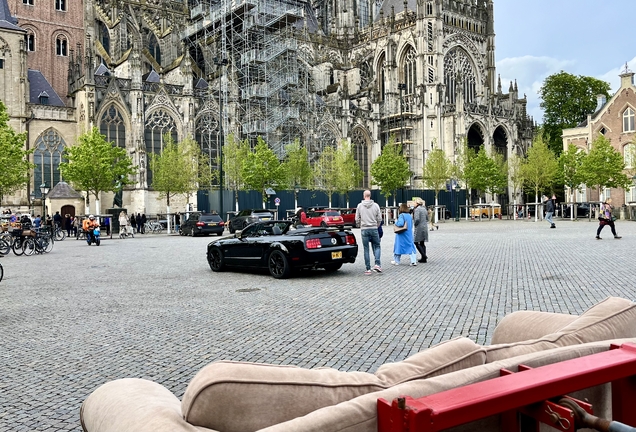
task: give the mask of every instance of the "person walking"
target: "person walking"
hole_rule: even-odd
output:
[[[554,202],[545,195],[543,195],[542,200],[545,206],[546,215],[545,216],[546,221],[551,224],[550,228],[556,228],[556,226],[553,221],[552,217],[554,213]]]
[[[55,228],[59,228],[62,229],[62,221],[63,221],[62,217],[59,212],[60,211],[56,211],[55,215],[53,216],[53,220],[55,224]]]
[[[119,225],[119,232],[122,233],[128,233],[128,219],[126,213],[122,210],[119,215],[118,219]]]
[[[137,213],[136,220],[137,233],[141,233],[141,228],[143,224],[142,223],[142,218],[140,213]]]
[[[67,236],[69,237],[71,236],[72,226],[72,219],[70,215],[71,214],[66,214],[64,220],[64,228],[67,232]]]
[[[363,194],[363,199],[357,206],[355,219],[356,223],[361,229],[361,237],[363,245],[366,270],[364,275],[371,275],[373,270],[378,273],[382,273],[381,262],[381,254],[380,239],[378,229],[382,222],[381,212],[378,204],[371,200],[371,194],[370,190],[365,190]],[[370,263],[369,243],[372,245],[375,264],[372,270]]]
[[[141,217],[141,234],[145,234],[145,225],[147,221],[147,218],[144,212]],[[176,230],[178,231],[179,221],[177,220],[176,222],[177,226]]]
[[[609,197],[601,206],[601,214],[598,219],[599,219],[599,226],[597,230],[596,239],[601,240],[600,234],[603,228],[608,224],[615,239],[621,239],[622,237],[617,235],[614,223],[615,219],[612,215],[612,209],[611,202],[613,201]]]
[[[435,224],[434,206],[431,206],[428,210],[427,214],[430,227],[430,231],[434,231],[435,228],[440,228]]]
[[[428,213],[425,206],[425,202],[420,198],[416,198],[415,201],[416,206],[413,212],[414,233],[413,233],[415,245],[421,256],[420,260],[417,262],[423,263],[427,262],[426,244],[424,243],[428,241]]]
[[[399,205],[399,215],[394,227],[395,234],[394,247],[394,259],[391,264],[396,266],[400,264],[401,254],[407,254],[410,256],[410,266],[417,266],[416,257],[417,259],[417,254],[413,238],[413,220],[409,208],[405,202]]]
[[[133,213],[131,213],[130,220],[130,224],[133,231],[133,233],[136,229],[136,223],[135,214]]]

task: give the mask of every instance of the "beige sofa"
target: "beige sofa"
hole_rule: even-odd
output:
[[[281,432],[315,431],[320,432],[377,432],[376,404],[378,398],[390,400],[402,395],[417,397],[497,377],[501,368],[513,370],[520,364],[537,367],[604,351],[613,343],[636,342],[636,303],[621,298],[609,297],[579,316],[529,311],[514,312],[503,319],[496,328],[490,346],[480,346],[465,338],[457,338],[437,345],[399,362],[383,365],[374,374],[358,372],[341,372],[330,368],[308,369],[287,366],[221,361],[205,366],[190,382],[181,401],[161,385],[147,380],[131,378],[109,382],[96,389],[83,403],[80,414],[82,426],[86,432],[154,431]],[[597,415],[609,414],[608,386],[587,390],[581,395],[594,403]],[[497,419],[485,419],[478,424],[468,425],[465,430],[497,430]]]

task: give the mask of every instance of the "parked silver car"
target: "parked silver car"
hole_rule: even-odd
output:
[[[244,229],[248,225],[254,222],[261,221],[267,221],[272,220],[274,216],[270,211],[262,209],[247,209],[241,211],[229,221],[228,226],[230,233],[234,233],[235,231]]]

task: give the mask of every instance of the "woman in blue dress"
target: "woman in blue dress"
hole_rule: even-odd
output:
[[[401,254],[408,254],[410,257],[410,266],[417,266],[417,254],[414,242],[413,233],[413,220],[408,206],[404,203],[402,203],[399,208],[399,216],[395,223],[395,227],[400,228],[407,226],[405,229],[395,233],[394,248],[394,260],[390,262],[393,265],[400,265]]]

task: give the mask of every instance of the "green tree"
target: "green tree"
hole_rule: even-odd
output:
[[[464,137],[461,143],[458,147],[453,167],[453,177],[457,180],[460,185],[463,184],[467,192],[465,196],[466,198],[466,207],[468,210],[468,202],[470,194],[471,185],[469,184],[469,180],[466,175],[469,162],[476,156],[474,149],[468,147],[468,141],[466,137]]]
[[[60,170],[62,177],[70,182],[75,188],[86,192],[86,213],[90,211],[88,207],[91,193],[96,199],[96,213],[101,213],[99,196],[100,192],[116,192],[125,185],[130,183],[129,177],[137,173],[137,168],[133,166],[132,160],[127,154],[125,149],[118,147],[107,141],[105,136],[100,134],[98,128],[94,127],[88,131],[78,137],[78,145],[65,148],[64,155],[65,162],[60,163]]]
[[[307,149],[301,145],[299,140],[297,138],[293,143],[286,146],[286,157],[284,162],[286,167],[286,171],[288,175],[286,184],[288,188],[296,191],[296,189],[307,189],[313,186],[313,172],[309,162]],[[294,192],[295,206],[297,206],[298,197],[296,192]]]
[[[33,149],[28,151],[24,149],[26,140],[26,133],[17,134],[8,123],[9,117],[4,104],[0,100],[0,204],[5,196],[21,188],[26,185],[29,179],[30,170],[35,166],[28,161],[28,157],[33,151]]]
[[[427,158],[422,171],[422,180],[425,188],[434,190],[435,194],[435,223],[438,219],[437,207],[438,205],[438,197],[439,191],[444,190],[447,182],[453,176],[453,167],[443,150],[438,148],[431,151]]]
[[[472,189],[476,189],[481,200],[481,193],[500,193],[502,178],[506,178],[507,185],[507,178],[502,170],[501,162],[493,158],[489,157],[484,147],[482,146],[475,157],[468,162],[465,175]]]
[[[527,158],[522,165],[522,174],[525,180],[525,185],[535,193],[535,202],[538,202],[539,196],[539,190],[550,188],[558,173],[558,164],[553,152],[548,147],[541,133],[534,138],[532,146],[528,150]],[[535,212],[535,220],[536,220],[538,212]]]
[[[264,139],[259,136],[254,151],[249,153],[242,169],[242,176],[245,186],[254,190],[261,191],[264,207],[267,199],[266,189],[275,187],[285,184],[287,177],[286,168],[279,160],[275,153],[270,149]]]
[[[562,71],[547,77],[539,91],[540,96],[542,100],[540,105],[544,110],[544,129],[548,146],[557,156],[563,151],[562,132],[564,128],[572,128],[587,118],[587,114],[593,114],[597,104],[597,95],[603,95],[609,98],[610,84],[592,77],[584,76],[576,76]]]
[[[505,193],[508,185],[508,164],[503,155],[496,152],[491,158],[495,164],[496,168],[492,176],[487,179],[486,192],[493,195],[497,195]]]
[[[372,184],[379,186],[383,194],[387,199],[399,189],[404,187],[411,177],[411,173],[408,162],[403,154],[401,145],[394,142],[393,135],[383,149],[381,155],[372,163],[370,171],[372,178]]]
[[[314,175],[315,187],[320,190],[322,190],[328,195],[329,205],[331,207],[332,196],[338,189],[338,171],[337,150],[330,146],[326,146],[320,156],[319,160],[315,162],[313,169]]]
[[[575,202],[576,191],[584,182],[583,173],[581,169],[583,161],[586,156],[585,152],[578,148],[573,144],[569,144],[568,149],[559,156],[558,163],[559,167],[558,176],[560,181],[569,189],[571,196],[566,198],[572,202]],[[574,213],[572,212],[572,217],[574,217]]]
[[[245,189],[245,182],[243,176],[243,168],[247,160],[250,153],[250,146],[247,140],[241,141],[235,138],[234,134],[229,134],[223,147],[223,161],[224,181],[228,189],[234,192],[235,200],[235,210],[239,211],[238,202],[238,191]]]
[[[340,147],[336,150],[337,183],[336,192],[346,197],[347,205],[349,207],[349,197],[347,193],[359,185],[363,177],[362,171],[358,163],[355,159],[351,144],[343,140]]]
[[[524,179],[522,170],[523,158],[514,152],[508,160],[508,174],[509,178],[513,191],[513,203],[516,204],[518,194],[522,187],[524,183]]]
[[[166,199],[167,214],[170,214],[170,199],[179,195],[190,195],[197,191],[201,186],[209,187],[212,175],[209,167],[209,163],[203,156],[197,143],[192,138],[187,138],[176,144],[169,133],[164,138],[164,145],[161,154],[150,154],[149,166],[153,173],[152,188],[159,193],[159,199]],[[170,233],[170,223],[167,231]]]
[[[599,135],[592,143],[592,147],[590,151],[581,163],[581,170],[584,183],[589,187],[596,187],[600,198],[603,188],[621,188],[626,189],[631,185],[632,181],[625,173],[625,164],[623,156],[616,150],[612,146],[608,139],[604,135]]]

